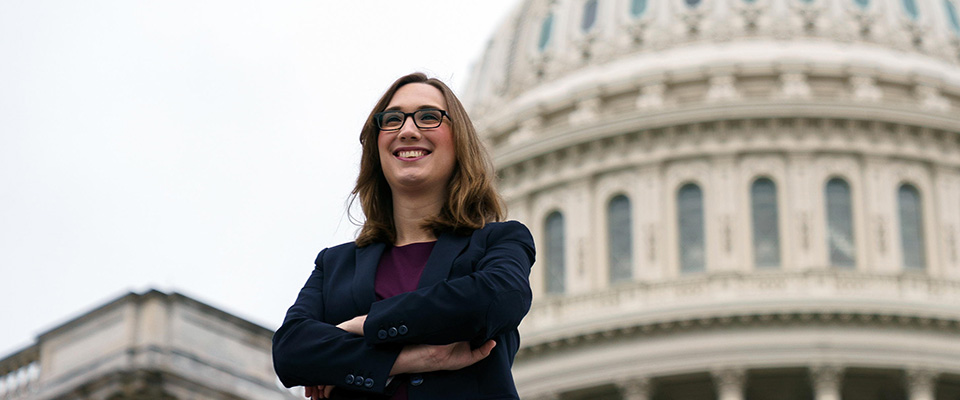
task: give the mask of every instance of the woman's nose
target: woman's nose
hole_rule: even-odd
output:
[[[405,120],[398,135],[400,140],[405,140],[420,139],[420,133],[419,129],[416,125],[412,115],[407,117],[409,121]]]

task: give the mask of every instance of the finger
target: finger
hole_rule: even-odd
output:
[[[495,346],[496,346],[496,342],[493,340],[487,340],[489,341],[485,342],[482,346],[477,349],[480,353],[482,355],[481,359],[487,357]]]
[[[334,388],[334,386],[333,385],[329,385],[324,388],[324,397],[326,398],[330,398],[332,391]]]
[[[304,396],[307,398],[312,398],[313,396],[313,390],[314,388],[310,386],[306,386],[308,387],[304,387]]]

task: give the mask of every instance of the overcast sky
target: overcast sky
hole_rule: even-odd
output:
[[[465,85],[471,63],[478,61],[485,43],[517,0],[455,1],[318,0],[273,2],[240,0],[87,1],[0,0],[0,308],[0,359],[32,342],[37,335],[128,292],[155,289],[184,294],[275,330],[312,268],[318,250],[353,239],[357,228],[346,218],[346,202],[357,170],[359,129],[375,101],[396,77],[418,70],[443,79],[457,90]]]

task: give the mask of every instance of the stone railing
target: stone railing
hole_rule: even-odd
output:
[[[756,314],[783,313],[829,313],[860,312],[878,315],[897,313],[909,309],[911,314],[930,318],[960,320],[960,281],[940,279],[921,274],[871,274],[848,271],[821,270],[817,271],[736,273],[715,273],[657,282],[639,282],[604,291],[536,299],[521,327],[525,345],[533,345],[629,325],[633,326],[674,321]]]
[[[28,399],[34,397],[39,388],[40,369],[39,356],[39,345],[33,345],[11,355],[0,361],[0,400],[17,399]]]

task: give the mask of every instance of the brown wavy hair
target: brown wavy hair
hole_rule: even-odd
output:
[[[438,215],[425,220],[421,226],[436,233],[449,232],[464,234],[483,227],[488,222],[501,221],[505,215],[505,208],[501,198],[494,187],[494,175],[492,165],[471,121],[461,103],[448,86],[436,78],[428,78],[424,73],[412,73],[396,80],[383,95],[368,116],[360,134],[362,149],[359,175],[352,193],[352,201],[359,199],[362,210],[366,218],[355,242],[360,248],[375,242],[395,243],[396,235],[391,191],[381,167],[378,148],[379,129],[374,120],[374,114],[385,109],[398,89],[406,84],[417,83],[428,84],[436,88],[443,94],[452,131],[455,153],[454,173],[447,185],[447,198]]]

